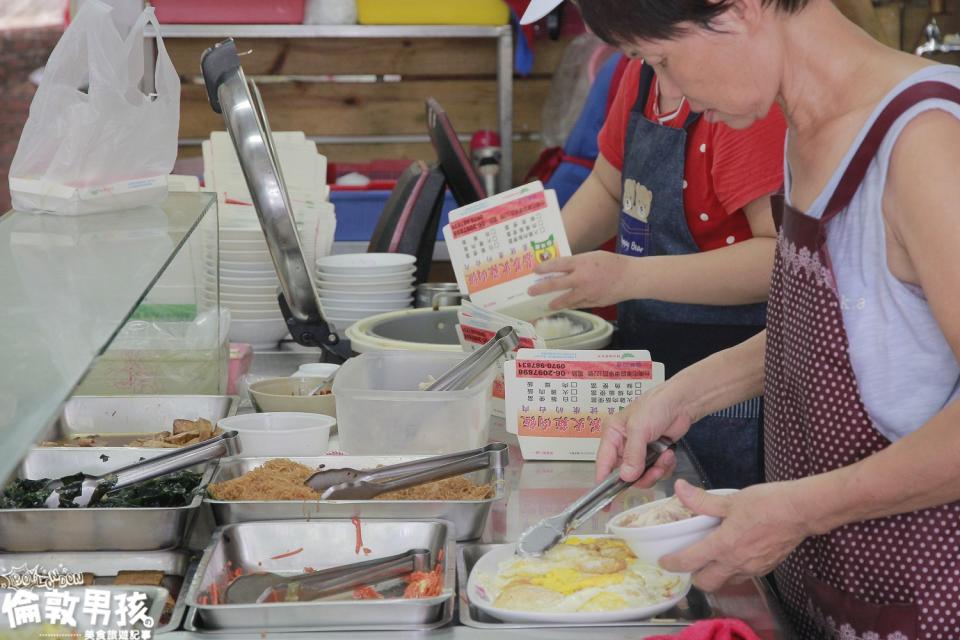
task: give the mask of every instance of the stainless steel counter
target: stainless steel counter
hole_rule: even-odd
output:
[[[502,421],[493,421],[490,438],[511,444],[510,463],[505,476],[508,487],[506,499],[495,504],[481,542],[502,543],[515,541],[524,530],[545,516],[556,513],[593,486],[594,467],[591,462],[555,461],[523,461],[515,436],[508,434]],[[439,630],[423,633],[377,633],[357,632],[337,634],[352,640],[427,637],[431,640],[502,639],[560,640],[589,638],[593,640],[633,639],[677,632],[675,627],[601,627],[593,628],[480,630],[455,623]],[[761,581],[750,581],[735,585],[729,585],[709,598],[712,609],[721,617],[736,617],[745,621],[765,640],[787,638],[773,597]],[[672,479],[648,490],[632,489],[617,499],[608,511],[597,514],[579,533],[601,533],[609,519],[621,511],[650,499],[672,494]],[[307,353],[278,353],[255,355],[253,373],[263,375],[290,375],[300,363],[310,361]],[[696,483],[701,482],[689,460],[681,452],[676,475]],[[266,636],[293,640],[302,638],[333,637],[322,633],[304,634],[277,634]],[[178,632],[163,637],[172,638],[201,638],[209,635]],[[265,636],[257,633],[246,636],[230,634],[236,640],[260,640]]]

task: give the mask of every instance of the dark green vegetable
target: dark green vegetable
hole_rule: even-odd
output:
[[[201,474],[189,471],[181,471],[110,493],[90,507],[94,508],[115,507],[176,507],[188,505],[196,494],[201,492],[200,486]],[[0,509],[20,508],[42,508],[51,492],[49,479],[30,480],[20,479],[9,484],[0,495]],[[63,485],[60,490],[61,507],[75,507],[72,501],[80,492],[83,473],[60,478]]]

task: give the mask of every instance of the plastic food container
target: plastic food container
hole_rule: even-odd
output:
[[[315,413],[283,412],[246,414],[222,419],[217,423],[222,430],[236,430],[239,434],[242,450],[241,457],[273,457],[318,456],[327,452],[330,432],[336,421],[333,417]]]
[[[260,0],[233,0],[226,2],[219,0],[150,0],[159,22],[170,24],[180,23],[199,24],[303,24],[305,8],[304,0],[274,0],[267,2]]]
[[[441,3],[434,0],[405,0],[401,2],[394,0],[357,0],[358,21],[362,24],[432,24],[477,25],[500,25],[507,24],[509,17],[509,10],[504,0],[445,0]]]
[[[466,390],[429,392],[419,390],[419,384],[441,374],[462,360],[466,356],[461,352],[380,351],[363,354],[349,360],[342,366],[335,379],[333,389],[336,402],[341,449],[349,455],[404,454],[436,454],[453,452],[483,446],[488,441],[489,423],[489,390],[495,373],[493,368],[477,379]]]
[[[664,498],[623,512],[608,523],[607,527],[608,531],[625,542],[639,560],[652,565],[657,565],[661,557],[687,548],[705,537],[720,524],[721,519],[716,517],[700,515],[664,524],[635,527],[617,525],[632,515],[657,508],[671,498]],[[715,489],[708,492],[715,495],[729,495],[737,492],[737,489]]]

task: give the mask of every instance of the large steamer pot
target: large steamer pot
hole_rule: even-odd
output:
[[[350,340],[353,351],[360,353],[382,350],[415,350],[460,352],[461,348],[456,330],[459,307],[453,306],[434,310],[430,308],[408,309],[371,316],[352,325],[346,331],[346,335]],[[578,311],[564,311],[557,314],[568,317],[579,330],[568,336],[546,341],[546,347],[556,349],[602,349],[610,343],[613,330],[612,325],[596,315]]]

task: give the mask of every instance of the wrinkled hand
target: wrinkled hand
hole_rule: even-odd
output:
[[[708,515],[723,518],[721,525],[701,541],[679,552],[662,557],[659,564],[668,571],[693,573],[693,584],[703,591],[715,591],[731,579],[765,575],[774,569],[807,537],[813,533],[810,527],[811,519],[797,508],[798,482],[781,482],[756,485],[734,494],[726,496],[712,495],[679,479],[675,486],[676,495],[682,503],[698,515]]]
[[[677,463],[673,451],[666,451],[658,459],[655,465],[641,478],[641,473],[644,468],[647,444],[662,436],[666,436],[676,441],[686,433],[693,421],[677,395],[677,385],[668,381],[637,398],[621,412],[607,418],[604,422],[597,457],[597,482],[601,480],[619,465],[621,478],[627,482],[639,479],[639,487],[649,487],[672,472]]]
[[[604,251],[594,251],[583,254],[555,258],[539,264],[535,270],[537,274],[558,274],[533,285],[527,292],[532,296],[558,291],[569,291],[550,302],[550,308],[555,309],[581,308],[605,306],[637,297],[630,294],[626,283],[633,279],[626,275],[631,264],[631,257]]]

